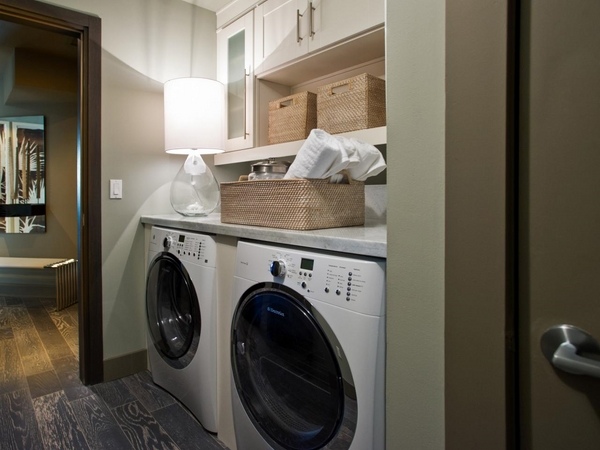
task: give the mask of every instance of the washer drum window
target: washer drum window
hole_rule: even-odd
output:
[[[176,257],[166,252],[162,252],[151,263],[148,273],[146,295],[147,318],[150,334],[155,347],[164,360],[172,367],[180,369],[186,367],[193,358],[198,346],[201,328],[201,319],[196,292],[186,269]]]
[[[313,449],[326,448],[347,449],[351,443],[356,424],[356,398],[351,377],[342,374],[331,341],[340,352],[339,344],[320,316],[304,298],[286,286],[275,283],[260,283],[247,291],[240,300],[234,315],[232,327],[232,365],[234,381],[242,403],[254,425],[268,442],[276,449]]]

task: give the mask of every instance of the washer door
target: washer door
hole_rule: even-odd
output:
[[[198,348],[201,326],[201,318],[196,291],[187,271],[179,259],[167,252],[162,252],[151,263],[149,268],[146,289],[146,302],[149,331],[154,345],[164,361],[174,368],[181,369],[187,366],[192,360]]]
[[[324,321],[306,300],[296,292],[282,285],[274,283],[261,283],[252,287],[242,296],[234,314],[232,326],[232,366],[234,382],[245,410],[257,429],[272,447],[278,449],[319,449],[335,443],[335,448],[347,449],[352,441],[356,420],[356,399],[351,382],[342,373],[334,351],[343,352],[337,341],[332,345],[333,336]]]

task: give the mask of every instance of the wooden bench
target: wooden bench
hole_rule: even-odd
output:
[[[0,273],[9,271],[11,273],[22,270],[31,270],[35,271],[39,270],[50,269],[55,271],[57,311],[63,309],[77,302],[77,262],[75,259],[53,258],[36,258],[14,257],[0,257]]]

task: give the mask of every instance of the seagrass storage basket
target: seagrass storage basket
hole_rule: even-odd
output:
[[[356,130],[384,126],[386,126],[385,80],[366,73],[357,76],[319,87],[317,97],[317,127],[331,134],[341,133]]]
[[[364,182],[352,182],[348,184],[330,184],[328,180],[316,179],[272,179],[221,183],[221,222],[295,230],[307,230],[364,225],[365,212]]]
[[[308,136],[311,130],[317,126],[317,94],[306,91],[295,94],[273,101],[269,102],[268,139],[269,144],[273,144],[304,139]]]

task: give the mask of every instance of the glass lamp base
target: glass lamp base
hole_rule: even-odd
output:
[[[215,210],[219,203],[220,199],[220,195],[219,186],[213,174],[204,162],[198,153],[192,152],[188,157],[172,183],[170,191],[170,199],[173,209],[180,214],[187,216],[206,216]]]

